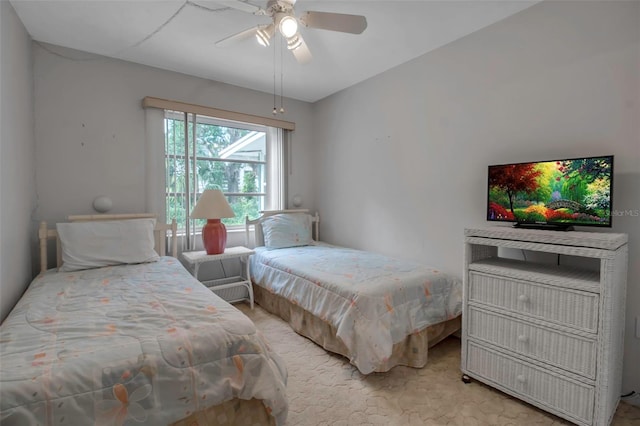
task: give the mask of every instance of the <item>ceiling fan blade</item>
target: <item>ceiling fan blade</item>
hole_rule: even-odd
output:
[[[303,64],[309,63],[312,59],[311,53],[306,43],[302,37],[298,32],[294,37],[298,38],[297,39],[296,44],[298,46],[291,50],[298,63]]]
[[[225,47],[236,42],[242,41],[247,39],[255,35],[260,26],[256,26],[242,31],[224,38],[215,42],[215,46]]]
[[[246,12],[256,14],[262,14],[263,10],[259,7],[247,2],[239,0],[213,0],[218,4],[235,9]]]
[[[308,11],[300,16],[299,21],[306,27],[356,34],[362,33],[367,27],[367,22],[365,16],[313,11]]]

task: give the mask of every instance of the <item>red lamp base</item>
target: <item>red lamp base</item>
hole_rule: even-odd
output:
[[[226,228],[220,219],[208,219],[206,224],[202,227],[202,234],[203,244],[207,254],[211,255],[214,254],[223,254],[226,246],[227,235]]]

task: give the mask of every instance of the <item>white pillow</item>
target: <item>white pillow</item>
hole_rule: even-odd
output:
[[[57,224],[57,232],[61,242],[63,264],[59,270],[64,271],[73,271],[122,264],[130,264],[150,262],[158,260],[158,256],[154,249],[154,235],[155,219],[150,218],[125,220],[88,222],[64,223]]]
[[[273,249],[308,245],[312,243],[311,226],[312,220],[310,215],[301,213],[296,213],[292,214],[279,214],[268,217],[262,223],[262,227],[265,245],[266,248]]]

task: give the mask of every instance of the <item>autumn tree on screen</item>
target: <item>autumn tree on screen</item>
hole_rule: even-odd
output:
[[[489,173],[489,185],[493,188],[498,188],[505,191],[509,199],[511,213],[514,213],[513,204],[514,196],[519,192],[532,192],[538,190],[538,178],[541,172],[535,168],[535,164],[531,163],[506,165],[501,167],[491,167]]]

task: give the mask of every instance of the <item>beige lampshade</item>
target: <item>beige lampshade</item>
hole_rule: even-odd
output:
[[[190,217],[194,219],[218,219],[235,217],[234,213],[222,191],[215,189],[206,189],[198,200],[194,208],[191,213]]]

